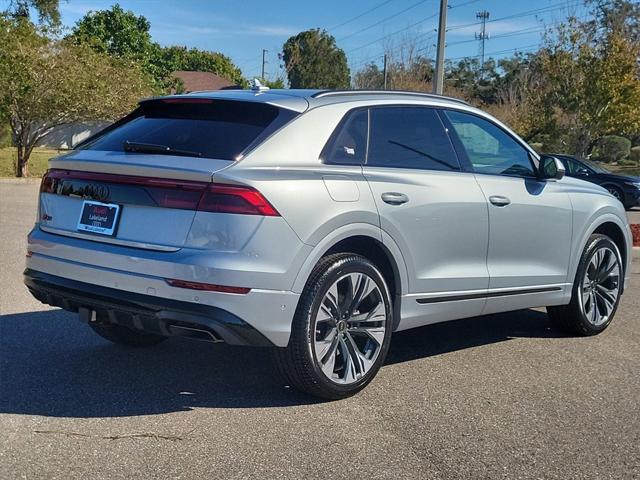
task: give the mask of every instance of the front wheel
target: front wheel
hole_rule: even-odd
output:
[[[614,318],[620,299],[624,278],[624,271],[620,253],[616,245],[609,237],[599,234],[593,234],[588,241],[579,264],[573,288],[571,302],[567,306],[551,307],[547,308],[551,322],[560,329],[568,333],[584,336],[597,334],[605,330]]]
[[[374,377],[385,360],[389,346],[392,327],[392,310],[390,294],[384,278],[372,262],[361,256],[353,254],[334,254],[322,259],[312,273],[301,296],[293,322],[289,345],[276,351],[278,367],[292,386],[312,395],[332,400],[348,397],[363,389]]]
[[[605,187],[611,195],[612,195],[619,201],[624,204],[624,196],[622,192],[619,188],[612,186]]]

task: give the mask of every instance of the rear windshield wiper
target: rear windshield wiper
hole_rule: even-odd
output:
[[[138,153],[152,153],[169,155],[201,157],[203,153],[199,152],[177,149],[173,149],[172,147],[164,145],[138,142],[125,141],[123,144],[124,151]]]

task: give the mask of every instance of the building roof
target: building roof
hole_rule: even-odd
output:
[[[210,72],[190,71],[174,71],[171,76],[178,78],[183,82],[185,93],[201,91],[221,90],[236,87],[237,86],[225,78]]]

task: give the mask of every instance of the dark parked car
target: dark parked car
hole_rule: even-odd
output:
[[[622,202],[626,209],[630,209],[636,206],[640,205],[640,177],[634,176],[622,175],[611,172],[606,169],[587,160],[576,158],[572,156],[559,154],[552,154],[556,157],[564,164],[567,176],[578,178],[600,185],[605,188],[615,197]]]

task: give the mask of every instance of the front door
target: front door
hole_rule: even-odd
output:
[[[445,110],[445,116],[450,122],[466,154],[487,202],[490,230],[487,263],[490,279],[487,306],[484,313],[531,306],[545,299],[550,299],[563,293],[566,285],[572,240],[572,206],[568,195],[557,181],[539,180],[536,175],[536,168],[528,151],[521,143],[499,126],[481,117],[464,112]]]

